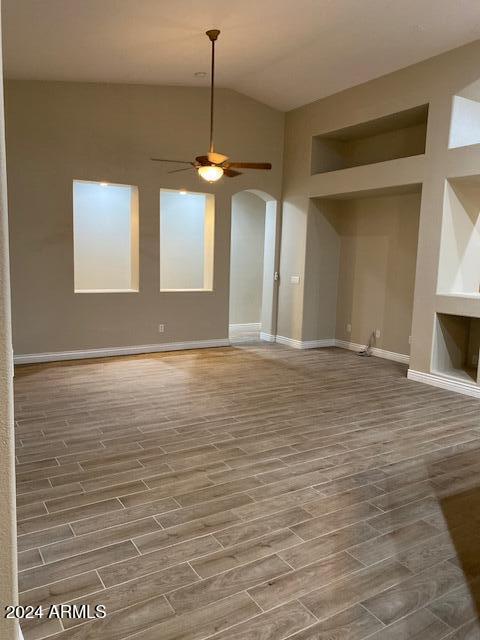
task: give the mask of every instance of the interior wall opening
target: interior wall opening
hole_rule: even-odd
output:
[[[276,236],[276,202],[268,198],[266,194],[258,194],[251,191],[242,191],[232,196],[231,225],[230,281],[229,316],[229,337],[234,342],[267,339],[275,332],[272,327],[274,312],[276,288],[275,284]]]
[[[258,196],[247,191],[243,191],[233,196],[232,200],[231,223],[230,285],[229,314],[229,337],[233,340],[247,339],[258,340],[260,336],[262,305],[264,258],[265,230],[265,217],[266,203]]]

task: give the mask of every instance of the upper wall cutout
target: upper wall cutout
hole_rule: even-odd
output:
[[[453,96],[449,141],[449,148],[463,147],[480,143],[480,80],[468,86],[457,95]]]
[[[404,157],[419,155],[425,153],[426,136],[428,113],[428,104],[416,107],[352,126],[312,137],[311,175],[322,173],[358,166],[377,163]]]

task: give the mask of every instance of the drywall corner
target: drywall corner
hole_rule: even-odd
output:
[[[0,637],[4,640],[18,640],[18,623],[14,620],[5,620],[3,607],[9,604],[16,604],[18,595],[17,581],[15,488],[14,459],[13,410],[13,371],[11,325],[9,256],[8,245],[8,219],[5,162],[5,144],[3,94],[3,89],[0,89],[0,262],[0,431],[0,481],[1,507],[0,530],[0,600],[2,608],[0,619]],[[2,69],[2,62],[0,56],[0,74]]]

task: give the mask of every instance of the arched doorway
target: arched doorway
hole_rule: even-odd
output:
[[[277,201],[265,192],[257,190],[244,190],[232,196],[231,223],[229,329],[230,340],[234,343],[260,340],[275,341],[276,327],[278,277],[279,221]]]

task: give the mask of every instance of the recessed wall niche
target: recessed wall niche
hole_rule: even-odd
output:
[[[309,286],[315,287],[318,297],[318,322],[323,335],[332,335],[341,342],[366,345],[375,329],[380,333],[374,346],[407,357],[409,353],[418,237],[418,230],[421,200],[421,184],[412,184],[315,199],[312,204],[308,240],[309,257],[308,271],[316,277]],[[307,303],[311,304],[313,292]]]
[[[211,291],[213,287],[214,235],[215,200],[214,195],[210,194],[164,189],[160,189],[160,290],[173,292],[184,291]]]
[[[102,182],[75,180],[73,184],[74,287],[75,293],[99,293],[138,292],[139,282],[138,232],[139,226],[138,199],[138,190],[135,186]]]
[[[446,295],[480,296],[480,176],[470,176],[446,180],[444,198],[442,229],[438,284],[438,293]]]
[[[480,319],[463,316],[439,313],[436,317],[434,348],[432,358],[432,372],[455,378],[464,382],[480,384],[478,366],[480,343]]]
[[[420,155],[425,153],[426,136],[428,113],[428,104],[419,106],[345,128],[312,137],[311,175],[323,173],[364,165],[372,164],[405,157]]]
[[[453,96],[449,140],[449,148],[454,148],[473,145],[480,144],[480,80],[468,86],[457,95]]]

